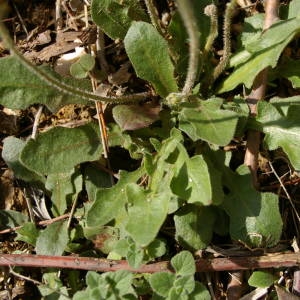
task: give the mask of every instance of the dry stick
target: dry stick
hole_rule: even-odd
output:
[[[258,188],[257,172],[258,164],[258,157],[260,142],[260,132],[255,130],[249,130],[247,135],[246,150],[244,161],[244,163],[250,170],[254,187]],[[249,107],[251,116],[256,116],[257,112],[257,103],[264,98],[266,89],[267,81],[268,70],[264,69],[255,78],[251,92],[246,99]],[[265,0],[265,18],[263,30],[267,30],[278,18],[279,0]]]
[[[182,18],[188,34],[189,38],[189,58],[188,69],[185,83],[182,92],[185,96],[186,95],[190,94],[194,85],[197,76],[199,65],[199,54],[200,56],[199,41],[200,37],[196,19],[194,15],[193,7],[190,0],[176,0],[180,14]]]
[[[45,226],[52,224],[52,223],[60,221],[70,217],[70,214],[65,214],[58,217],[47,220],[40,221],[36,224],[38,225]],[[0,231],[0,235],[3,234],[11,233],[23,227],[24,226],[19,226],[15,227],[6,229]]]
[[[38,68],[29,61],[26,60],[23,56],[16,48],[5,26],[1,20],[0,20],[0,35],[5,43],[6,46],[11,52],[19,61],[26,68],[49,86],[56,89],[61,92],[65,94],[71,95],[77,97],[90,101],[101,101],[109,103],[130,103],[139,101],[143,100],[149,96],[149,93],[140,93],[115,97],[106,97],[100,96],[88,91],[77,88],[64,83]],[[0,12],[2,8],[0,4]],[[1,19],[2,15],[0,13],[0,19]]]
[[[72,269],[91,270],[103,272],[126,270],[137,273],[173,272],[169,261],[158,262],[142,266],[138,268],[129,267],[127,260],[114,260],[86,257],[62,256],[53,256],[26,254],[0,254],[0,266],[45,267],[49,267],[67,269]],[[197,272],[228,271],[241,270],[268,268],[295,267],[300,267],[300,253],[275,253],[270,255],[259,256],[233,257],[229,258],[197,259],[195,262]]]

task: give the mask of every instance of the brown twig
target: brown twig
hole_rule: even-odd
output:
[[[137,273],[154,273],[163,271],[166,272],[173,272],[169,261],[163,261],[141,266],[141,267],[135,269],[135,268],[129,266],[127,261],[123,260],[113,260],[97,258],[66,256],[53,256],[24,254],[2,254],[0,257],[0,266],[45,267],[49,267],[67,269],[72,269],[91,270],[103,272],[123,270],[126,270]],[[195,260],[197,272],[228,271],[251,269],[270,268],[293,267],[300,267],[300,253],[274,253],[269,255],[259,256],[234,257],[206,259],[202,258]]]
[[[44,226],[46,226],[58,221],[66,219],[70,217],[70,214],[63,214],[65,215],[58,216],[58,217],[47,220],[44,220],[37,223],[37,225]],[[0,231],[0,235],[3,234],[10,233],[15,231],[23,227],[21,226],[16,226],[16,227],[5,229]]]
[[[254,187],[258,188],[257,172],[258,164],[258,157],[260,141],[260,132],[253,130],[249,130],[247,136],[246,151],[244,160],[244,164],[248,166],[252,175],[252,179]],[[251,92],[246,99],[249,107],[251,116],[256,116],[257,110],[257,103],[265,97],[267,83],[268,69],[264,69],[255,78]],[[265,17],[263,29],[266,30],[278,19],[279,0],[265,0]]]

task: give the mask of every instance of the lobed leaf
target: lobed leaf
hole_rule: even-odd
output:
[[[196,271],[195,263],[193,255],[188,251],[182,251],[176,255],[171,259],[171,263],[175,270],[177,276],[189,276],[189,275],[193,276]]]
[[[264,143],[268,146],[269,150],[274,150],[281,147],[288,156],[293,166],[296,170],[300,170],[300,160],[299,156],[300,138],[300,122],[299,118],[300,110],[300,105],[294,105],[286,106],[287,102],[285,102],[285,99],[278,100],[273,104],[261,101],[258,104],[258,115],[256,119],[262,126],[262,130],[265,134]],[[284,116],[278,111],[274,105],[278,107],[281,105],[286,107],[288,113]]]

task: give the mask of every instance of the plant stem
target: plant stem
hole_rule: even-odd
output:
[[[139,101],[143,100],[149,96],[149,93],[141,93],[116,97],[106,97],[100,96],[88,91],[80,89],[64,83],[57,79],[51,76],[45,72],[38,68],[29,61],[25,59],[21,53],[17,50],[5,26],[1,20],[0,23],[0,35],[5,43],[6,46],[11,52],[19,61],[26,68],[49,86],[56,89],[62,93],[67,94],[84,99],[90,101],[101,101],[109,103],[130,103]],[[0,9],[3,7],[1,5]]]
[[[216,67],[213,74],[213,81],[215,81],[225,69],[229,61],[231,53],[231,23],[232,17],[236,7],[236,0],[231,0],[227,5],[226,7],[224,19],[223,34],[223,41],[224,45],[223,50],[223,55],[219,63]]]
[[[153,25],[162,36],[164,36],[164,34],[162,28],[160,24],[160,21],[158,17],[156,9],[154,5],[153,0],[145,0],[145,2],[151,21]]]
[[[185,96],[186,95],[190,94],[195,83],[198,71],[199,65],[199,57],[200,53],[199,44],[200,33],[199,32],[196,19],[193,11],[193,7],[190,0],[177,0],[178,9],[180,14],[182,18],[188,34],[189,38],[189,58],[188,69],[185,83],[182,92]]]

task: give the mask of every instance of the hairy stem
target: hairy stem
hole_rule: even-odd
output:
[[[162,36],[164,36],[163,30],[161,26],[160,21],[157,14],[157,11],[154,5],[153,0],[145,0],[145,2],[151,21],[153,25]]]
[[[231,52],[231,23],[232,17],[236,7],[236,0],[231,0],[227,5],[226,7],[224,19],[223,34],[223,40],[224,46],[223,51],[223,55],[219,63],[216,67],[213,74],[213,81],[215,81],[225,69],[228,64],[230,58]]]
[[[194,14],[192,5],[190,0],[176,0],[180,14],[182,18],[188,34],[189,38],[189,59],[187,75],[185,83],[182,92],[185,96],[186,95],[190,94],[195,82],[197,76],[199,65],[199,57],[200,53],[199,44],[199,36],[200,34],[197,26],[197,22]]]
[[[109,103],[128,103],[140,101],[144,99],[150,95],[147,93],[141,93],[135,94],[116,97],[106,97],[100,96],[88,91],[80,89],[64,83],[46,73],[38,68],[29,61],[25,59],[21,53],[17,50],[5,26],[1,20],[0,23],[0,34],[6,46],[10,51],[19,61],[26,68],[49,86],[56,89],[62,93],[67,94],[87,100],[92,101],[101,101]],[[1,5],[0,9],[2,9]]]

